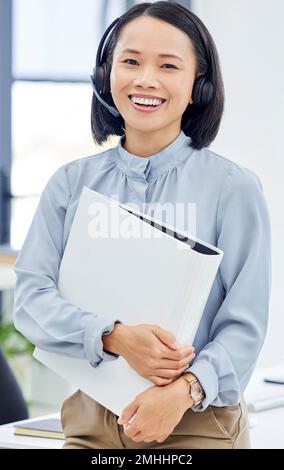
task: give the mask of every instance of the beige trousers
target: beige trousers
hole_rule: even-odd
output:
[[[251,448],[248,426],[248,414],[244,399],[238,405],[222,407],[209,406],[202,412],[193,412],[190,408],[185,412],[181,420],[170,435],[162,442],[155,441],[149,442],[135,442],[124,434],[123,425],[116,424],[119,417],[81,391],[78,390],[64,401],[61,410],[61,419],[64,432],[66,438],[63,447],[65,449],[77,448],[96,449],[201,449],[212,448],[216,449],[245,448]]]

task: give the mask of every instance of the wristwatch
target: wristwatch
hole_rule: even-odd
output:
[[[204,399],[205,395],[204,391],[199,381],[195,375],[190,373],[186,373],[181,376],[189,383],[189,395],[193,402],[193,406],[195,406],[199,404]]]

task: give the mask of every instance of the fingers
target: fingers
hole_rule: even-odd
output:
[[[156,371],[158,377],[169,379],[173,379],[181,375],[189,366],[188,362],[186,365],[186,366],[176,370],[170,369],[160,369]]]
[[[148,378],[154,385],[161,386],[162,386],[170,384],[174,379],[175,378],[164,378],[155,376],[151,376]]]
[[[166,359],[163,359],[160,364],[160,366],[156,369],[158,370],[163,369],[167,369],[176,370],[180,369],[184,367],[188,367],[188,366],[193,360],[195,356],[195,354],[193,353],[178,361]]]
[[[156,385],[166,385],[170,383],[186,371],[195,357],[194,353],[191,354],[184,359],[178,361],[170,360],[163,360],[161,367],[155,369],[155,374],[147,378]]]
[[[117,419],[118,424],[122,424],[130,422],[134,417],[134,416],[138,409],[139,405],[136,401],[135,401],[128,405],[126,409],[124,409],[122,415]]]
[[[171,332],[164,329],[158,326],[154,326],[153,331],[160,341],[166,345],[170,348],[174,350],[180,348],[181,346],[182,345],[178,343],[175,337]]]
[[[193,353],[195,353],[195,348],[192,346],[184,346],[177,350],[163,349],[162,355],[162,359],[169,359],[174,361],[183,360]]]
[[[142,432],[140,431],[136,433],[132,438],[133,441],[136,442],[143,442],[144,440],[144,436]],[[145,439],[145,442],[149,442],[151,441],[146,441]]]

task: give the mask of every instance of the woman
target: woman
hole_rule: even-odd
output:
[[[259,179],[253,172],[207,149],[218,131],[223,111],[224,97],[222,80],[217,51],[211,36],[199,18],[179,4],[163,2],[137,4],[118,19],[95,69],[92,109],[92,129],[95,142],[102,144],[111,135],[121,135],[117,147],[64,165],[57,170],[46,186],[15,267],[17,282],[15,293],[15,324],[33,343],[44,349],[85,358],[95,367],[122,355],[139,374],[152,381],[153,386],[132,399],[119,418],[79,390],[63,403],[61,413],[67,448],[250,448],[248,418],[243,393],[253,371],[266,333],[270,287],[270,228],[268,212]],[[61,298],[56,287],[60,263],[81,192],[84,185],[111,197],[116,194],[121,202],[182,205],[194,204],[196,211],[196,236],[222,249],[224,256],[194,341],[194,347],[176,344],[172,334],[156,325],[126,325],[119,319],[104,319],[92,312],[84,311]],[[154,101],[142,101],[150,97],[154,97]]]

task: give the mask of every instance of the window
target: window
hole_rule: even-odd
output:
[[[90,121],[92,90],[90,78],[95,62],[97,48],[101,37],[110,23],[133,5],[142,1],[126,0],[18,0],[5,1],[0,0],[0,42],[6,45],[0,54],[0,99],[1,103],[0,116],[6,124],[0,130],[0,243],[9,241],[13,248],[20,249],[30,224],[41,193],[47,181],[57,168],[67,162],[103,151],[101,147],[96,147],[92,139]],[[115,146],[115,140],[105,146]]]
[[[97,153],[102,151],[102,147],[96,147],[92,138],[90,118],[92,93],[90,78],[95,63],[96,53],[100,38],[107,27],[114,18],[120,15],[134,2],[99,0],[14,0],[12,22],[13,39],[12,68],[13,79],[12,90],[12,127],[11,210],[11,244],[13,248],[20,249],[30,225],[42,191],[50,176],[63,164],[73,160]],[[116,145],[114,141],[106,146]]]

